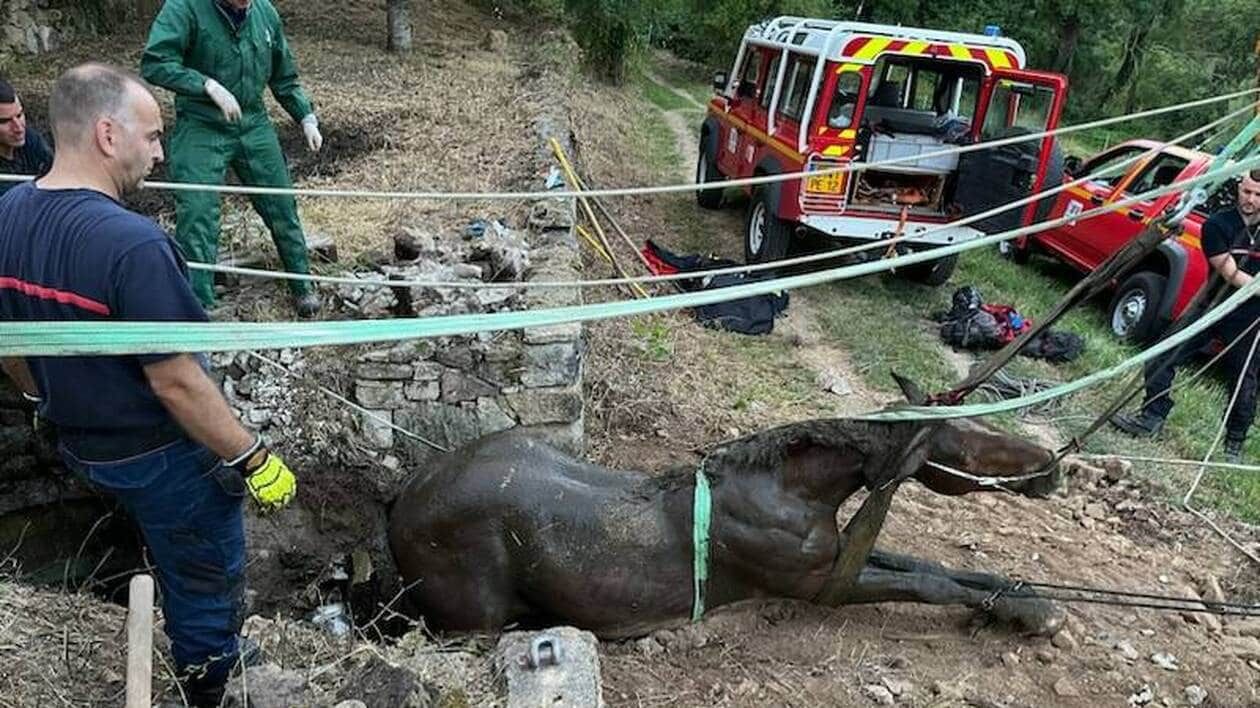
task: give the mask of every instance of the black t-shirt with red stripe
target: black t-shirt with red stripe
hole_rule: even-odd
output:
[[[104,193],[85,189],[46,190],[28,182],[13,188],[0,200],[0,321],[207,321],[207,316],[188,285],[185,265],[172,240],[154,221],[130,211]],[[59,426],[104,431],[141,430],[174,422],[148,385],[142,366],[170,357],[169,353],[138,356],[71,357],[30,357],[26,359],[44,399],[39,414]]]

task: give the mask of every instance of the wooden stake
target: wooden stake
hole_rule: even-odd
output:
[[[129,589],[129,606],[127,624],[127,651],[126,708],[151,708],[154,602],[154,582],[151,576],[141,573],[131,579]]]

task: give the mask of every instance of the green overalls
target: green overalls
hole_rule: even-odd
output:
[[[299,85],[296,68],[283,34],[280,18],[270,0],[253,0],[238,30],[215,0],[166,0],[151,29],[141,61],[141,73],[148,82],[175,92],[176,119],[168,150],[170,176],[176,182],[223,184],[227,166],[231,166],[244,185],[289,188],[292,184],[274,126],[268,119],[262,92],[268,86],[279,103],[296,123],[313,112],[312,104]],[[189,261],[216,263],[220,228],[220,195],[214,192],[177,191],[175,196],[177,207],[176,237]],[[305,239],[294,196],[253,196],[249,200],[268,228],[287,272],[309,273]],[[237,123],[228,123],[204,90],[205,79],[212,78],[232,93],[240,104],[242,115]],[[195,270],[190,274],[194,292],[205,306],[214,303],[213,273]],[[312,287],[305,281],[289,281],[291,292],[300,296]]]

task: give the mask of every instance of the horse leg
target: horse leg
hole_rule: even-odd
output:
[[[911,556],[874,549],[869,556],[868,565],[887,570],[930,574],[943,576],[962,586],[991,593],[1013,585],[1013,581],[1003,576],[989,573],[953,569],[938,563]],[[1021,590],[1021,594],[1027,594],[1027,590]]]
[[[958,604],[987,612],[997,619],[1011,623],[1032,634],[1050,636],[1057,633],[1065,618],[1062,610],[1047,599],[1038,597],[1009,597],[994,591],[1009,586],[1009,581],[998,586],[992,591],[973,588],[956,581],[946,574],[913,570],[892,570],[869,564],[836,604],[860,604],[890,602],[916,602],[932,604]]]

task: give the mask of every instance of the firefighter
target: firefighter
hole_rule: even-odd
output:
[[[28,127],[22,102],[11,84],[0,78],[0,173],[37,176],[43,174],[51,165],[53,157],[52,151],[39,132]],[[16,184],[15,182],[0,182],[0,196]]]
[[[296,68],[283,33],[280,17],[270,0],[166,0],[153,23],[141,61],[141,73],[146,80],[175,93],[176,121],[169,144],[170,176],[177,182],[221,184],[230,165],[245,185],[290,188],[292,184],[275,129],[267,115],[262,92],[268,87],[281,106],[302,128],[309,150],[318,151],[323,143],[313,105],[299,84]],[[216,192],[178,191],[176,237],[190,261],[216,263],[220,222],[220,198]],[[309,272],[306,243],[294,196],[251,195],[251,203],[268,227],[286,271],[304,274]],[[299,317],[314,317],[321,305],[310,281],[291,280],[289,284]],[[214,304],[213,273],[195,270],[190,277],[198,299],[208,308]]]

